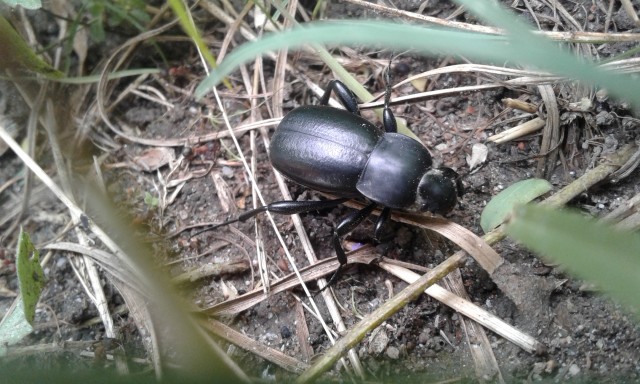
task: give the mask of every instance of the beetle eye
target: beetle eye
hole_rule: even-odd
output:
[[[444,214],[452,210],[455,206],[457,202],[457,196],[461,196],[463,192],[462,185],[456,172],[449,168],[438,168],[429,170],[423,177],[418,187],[418,193],[417,202],[421,210],[436,213]]]

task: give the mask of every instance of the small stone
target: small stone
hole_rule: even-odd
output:
[[[389,342],[389,338],[385,329],[379,326],[374,332],[369,340],[369,346],[368,350],[370,354],[375,355],[379,355],[386,349]]]
[[[429,338],[429,334],[426,332],[422,332],[419,336],[419,343],[424,345],[428,342]]]
[[[556,361],[554,360],[550,360],[546,362],[544,370],[545,372],[550,374],[554,372],[557,369],[558,365]]]
[[[224,178],[232,178],[234,174],[233,169],[232,171],[231,167],[225,166],[223,166],[221,171]]]
[[[435,149],[441,152],[445,152],[446,151],[448,147],[446,143],[441,143],[437,145],[436,145]]]
[[[601,89],[596,92],[596,99],[598,102],[602,102],[606,101],[609,97],[608,92],[606,89]]]
[[[400,354],[399,349],[393,346],[389,346],[391,347],[387,348],[386,353],[388,357],[394,360],[398,359]]]
[[[569,367],[568,374],[573,377],[577,376],[580,372],[581,371],[577,364],[573,364]]]

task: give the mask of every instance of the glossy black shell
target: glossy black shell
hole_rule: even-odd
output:
[[[269,151],[273,166],[286,177],[302,185],[317,190],[336,194],[340,197],[363,196],[388,208],[414,211],[418,187],[421,177],[431,168],[431,158],[426,148],[416,141],[406,136],[395,133],[386,133],[365,119],[347,111],[325,106],[303,106],[293,110],[283,118],[272,138]]]

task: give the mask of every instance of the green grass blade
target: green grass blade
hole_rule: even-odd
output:
[[[526,206],[517,209],[506,228],[511,237],[537,253],[563,265],[567,271],[578,277],[595,283],[616,299],[640,311],[640,239],[638,233],[619,231],[602,223],[572,212],[532,206]]]
[[[39,253],[32,243],[28,234],[21,229],[19,236],[16,260],[16,265],[20,291],[22,298],[26,320],[32,325],[34,319],[36,306],[45,283],[44,273],[40,264]]]
[[[14,8],[18,5],[31,10],[39,9],[43,6],[42,5],[40,0],[3,0],[3,2],[13,8]]]
[[[52,78],[59,78],[65,75],[50,66],[50,65],[38,57],[4,17],[0,16],[0,35],[2,40],[0,44],[0,70],[10,69],[13,70],[26,70],[39,73]]]
[[[610,92],[626,98],[635,105],[640,105],[640,94],[634,90],[640,89],[640,81],[627,75],[620,75],[594,68],[594,64],[581,61],[556,44],[539,37],[534,36],[529,32],[511,36],[493,36],[439,28],[375,21],[348,21],[311,23],[282,32],[270,34],[261,39],[241,46],[230,54],[197,88],[196,95],[199,99],[212,87],[219,83],[221,79],[242,64],[265,52],[287,47],[296,48],[306,44],[363,45],[375,47],[390,47],[396,51],[407,50],[429,55],[438,54],[463,55],[469,58],[484,62],[509,62],[530,67],[534,67],[596,85],[606,85]]]
[[[16,344],[33,331],[33,328],[26,318],[24,311],[24,305],[22,300],[18,299],[16,305],[10,309],[0,323],[0,358],[4,357],[7,353],[7,347]]]
[[[484,232],[487,233],[505,221],[515,207],[528,203],[548,192],[552,189],[552,185],[547,181],[543,179],[530,179],[517,182],[507,188],[492,198],[483,210],[481,216],[480,224]]]
[[[577,58],[561,45],[532,33],[534,27],[522,21],[520,17],[504,8],[494,1],[456,0],[471,12],[483,19],[488,23],[503,29],[507,31],[514,46],[514,52],[522,59],[518,63],[532,65],[566,77],[584,81],[585,83],[608,88],[611,92],[632,102],[637,106],[640,106],[640,95],[637,91],[639,82],[627,76],[617,76],[607,72],[595,69],[593,65]]]
[[[258,55],[283,48],[298,48],[305,44],[330,44],[334,45],[351,44],[392,47],[396,50],[403,50],[415,48],[420,51],[424,49],[416,47],[416,42],[427,40],[432,42],[426,46],[433,53],[445,54],[450,53],[452,44],[446,42],[454,37],[453,46],[465,46],[464,50],[475,51],[476,55],[481,55],[483,51],[480,47],[480,42],[489,41],[504,48],[507,44],[506,40],[500,37],[479,35],[472,33],[434,28],[425,28],[386,22],[358,20],[331,22],[313,22],[281,32],[269,34],[262,38],[252,42],[244,44],[232,52],[198,87],[196,91],[196,96],[201,97],[213,86],[219,83],[221,79],[240,65],[249,61]],[[406,36],[413,36],[409,40]]]

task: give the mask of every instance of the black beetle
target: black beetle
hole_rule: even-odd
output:
[[[303,106],[294,109],[283,118],[272,137],[269,152],[273,167],[289,179],[309,188],[337,195],[339,199],[320,201],[280,201],[245,212],[235,219],[207,229],[206,231],[238,221],[244,221],[264,211],[288,215],[334,207],[352,198],[365,198],[371,202],[366,207],[347,216],[337,225],[333,235],[333,243],[340,266],[330,280],[328,286],[334,281],[342,267],[348,263],[339,239],[353,230],[378,206],[384,207],[375,227],[375,238],[379,238],[392,209],[410,212],[430,212],[444,214],[452,210],[464,192],[460,178],[456,172],[449,168],[432,168],[432,159],[427,149],[419,142],[407,136],[397,133],[395,118],[389,106],[390,88],[387,84],[383,114],[384,132],[361,116],[355,95],[339,80],[332,80],[328,85],[318,106]],[[332,90],[346,110],[327,106]]]

